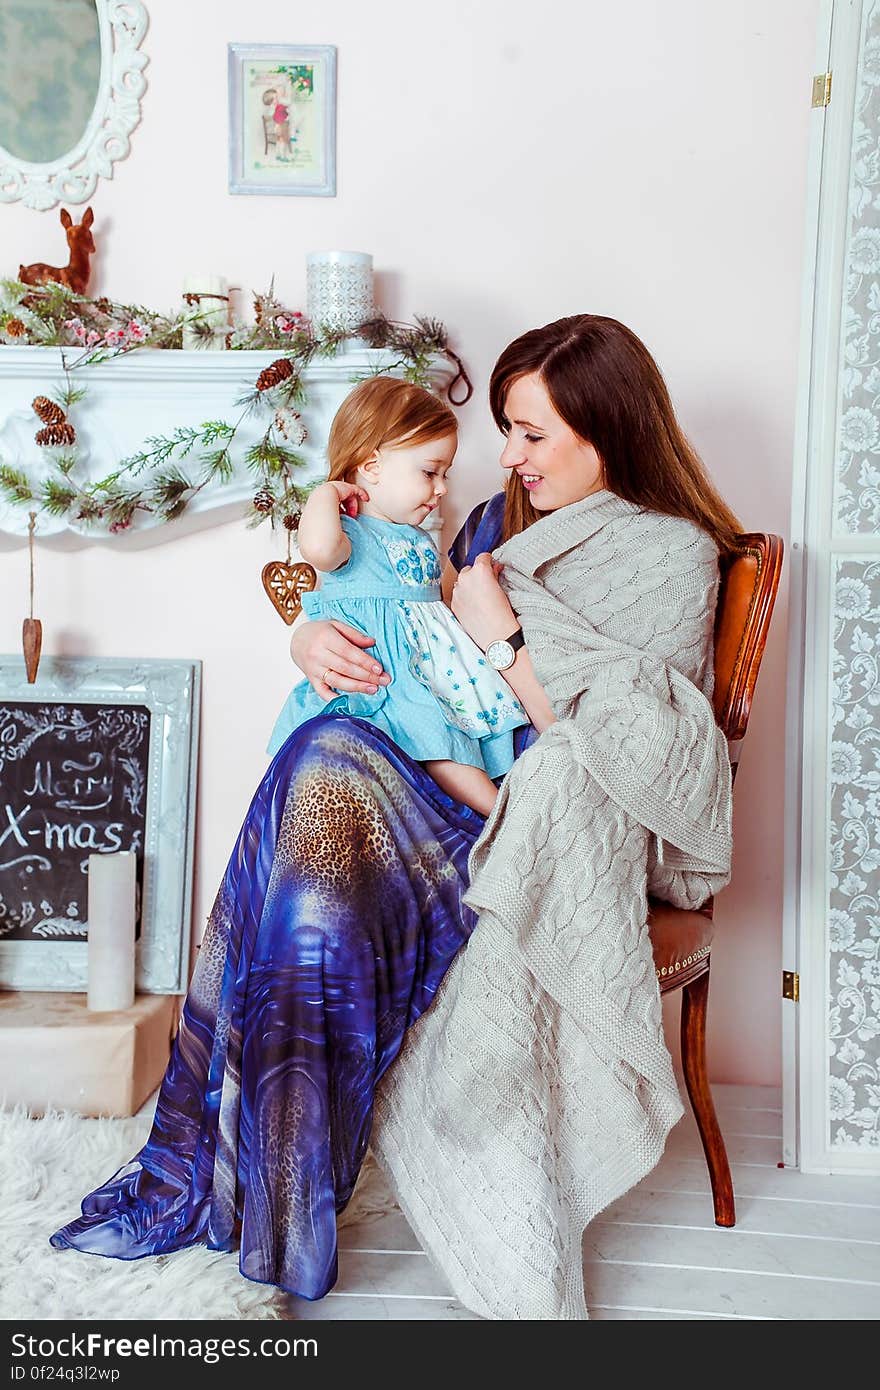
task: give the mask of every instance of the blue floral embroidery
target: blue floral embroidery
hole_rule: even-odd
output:
[[[411,543],[407,540],[398,540],[382,537],[382,542],[394,566],[395,572],[404,583],[416,586],[432,585],[439,582],[441,573],[440,563],[433,545],[426,537],[424,544]]]

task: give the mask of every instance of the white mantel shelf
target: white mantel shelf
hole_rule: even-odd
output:
[[[148,437],[170,435],[177,426],[196,426],[215,418],[234,424],[242,412],[236,401],[253,387],[259,372],[281,354],[277,351],[198,351],[140,349],[72,372],[73,383],[87,387],[87,396],[69,412],[82,450],[74,478],[84,483],[106,476],[125,458],[142,450]],[[233,445],[234,475],[227,483],[214,483],[195,496],[181,516],[171,523],[139,513],[128,531],[111,536],[105,527],[37,510],[36,537],[64,539],[73,544],[137,544],[137,538],[167,541],[190,530],[244,516],[256,488],[255,476],[242,462],[245,451],[265,429],[269,416],[261,413],[242,422]],[[38,394],[52,395],[64,381],[60,348],[0,346],[0,461],[24,470],[37,483],[51,472],[45,452],[33,438],[41,423],[30,406]],[[369,348],[353,339],[335,357],[316,360],[302,371],[307,400],[300,411],[309,437],[298,451],[306,462],[297,480],[308,486],[326,473],[326,441],[333,415],[357,378],[381,368],[400,376],[391,351]],[[0,502],[0,536],[27,538],[29,506]],[[431,381],[440,389],[452,379],[453,367],[439,354],[431,367]],[[200,475],[197,457],[191,455],[180,463],[187,476],[197,481]],[[443,520],[435,511],[425,529],[438,534]],[[64,349],[68,362],[75,359],[76,349]],[[136,475],[140,483],[149,476],[146,471]]]

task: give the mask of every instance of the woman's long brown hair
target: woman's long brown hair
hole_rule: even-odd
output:
[[[713,537],[722,553],[731,550],[742,525],[713,485],[700,458],[680,428],[662,374],[642,341],[622,323],[607,317],[586,314],[567,317],[521,335],[504,350],[493,369],[489,390],[490,408],[501,431],[509,430],[504,403],[512,381],[528,373],[541,375],[556,412],[577,435],[595,448],[604,466],[605,487],[621,497],[645,508],[693,520]],[[503,540],[522,531],[540,517],[513,471],[507,479]]]

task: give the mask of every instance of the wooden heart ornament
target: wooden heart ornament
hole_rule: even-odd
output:
[[[263,585],[273,605],[287,625],[291,625],[301,610],[302,605],[301,598],[303,593],[315,590],[318,575],[312,566],[303,562],[292,565],[281,561],[273,561],[266,564],[261,572]]]

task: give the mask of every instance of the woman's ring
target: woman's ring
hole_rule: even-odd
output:
[[[332,668],[327,667],[324,672],[321,679],[322,684],[328,685],[327,678]],[[331,685],[329,688],[334,689]]]

